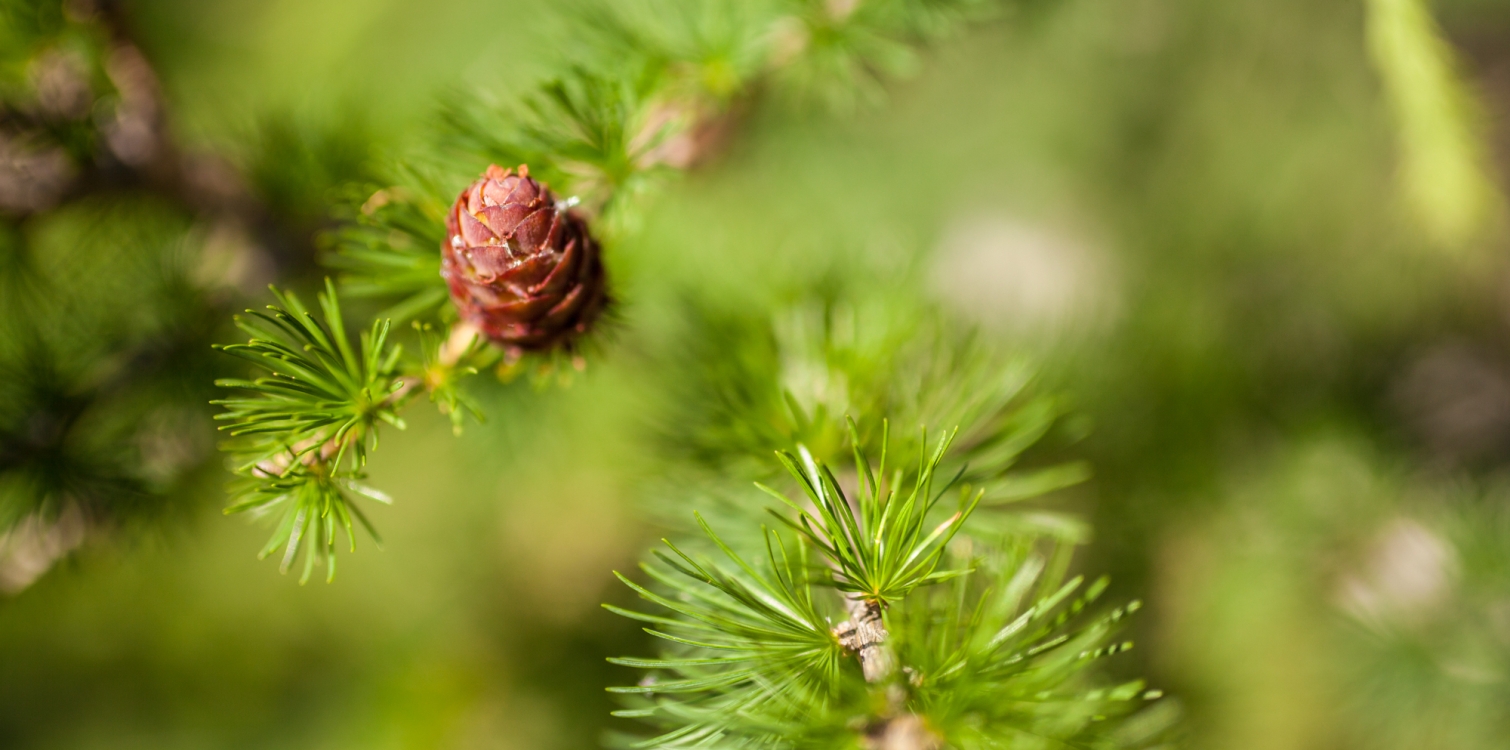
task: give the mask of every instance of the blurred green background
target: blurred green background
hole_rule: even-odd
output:
[[[653,196],[639,229],[609,251],[622,302],[617,339],[570,387],[537,392],[520,383],[483,389],[489,422],[454,439],[445,420],[417,407],[409,430],[387,434],[371,482],[398,500],[375,514],[386,543],[344,557],[336,583],[302,586],[252,557],[266,530],[220,516],[222,475],[211,460],[174,490],[183,511],[159,526],[85,545],[0,601],[0,746],[8,748],[578,748],[596,746],[612,706],[602,687],[631,678],[602,659],[646,649],[638,629],[597,606],[626,598],[609,571],[628,568],[649,541],[634,496],[657,464],[647,432],[666,393],[660,354],[674,347],[687,290],[730,305],[769,306],[794,278],[844,272],[916,287],[1043,361],[1046,386],[1066,392],[1094,428],[1077,449],[1096,477],[1060,500],[1092,521],[1095,536],[1078,565],[1112,574],[1116,595],[1149,602],[1123,665],[1180,700],[1191,748],[1497,748],[1510,745],[1510,311],[1499,177],[1510,150],[1510,5],[1490,0],[1444,0],[1432,5],[1459,80],[1421,74],[1434,38],[1401,0],[1036,0],[942,42],[879,105],[850,115],[762,105],[747,117],[729,151]],[[438,97],[481,87],[504,98],[537,80],[578,32],[564,8],[499,0],[138,0],[127,5],[140,44],[160,75],[182,141],[226,156],[281,215],[316,228],[345,180],[365,178],[370,157],[401,152],[427,128]],[[320,275],[306,252],[281,266],[280,282],[306,287]]]

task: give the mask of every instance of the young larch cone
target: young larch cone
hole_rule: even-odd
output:
[[[566,344],[589,328],[607,302],[606,279],[598,244],[590,234],[585,219],[558,202],[549,188],[529,176],[527,166],[521,165],[517,173],[491,164],[484,175],[460,193],[447,218],[447,237],[442,248],[442,275],[447,281],[451,297],[463,319],[476,325],[492,341],[515,350],[547,350]]]

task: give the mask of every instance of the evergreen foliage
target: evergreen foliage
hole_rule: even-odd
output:
[[[984,347],[956,323],[907,297],[803,296],[778,319],[694,314],[714,337],[725,324],[740,333],[722,343],[744,353],[720,368],[712,356],[680,362],[696,387],[677,406],[682,421],[669,452],[696,460],[679,478],[683,512],[701,485],[714,494],[752,479],[778,506],[745,500],[705,508],[727,536],[694,511],[701,536],[667,545],[644,569],[650,582],[623,581],[670,615],[611,609],[647,623],[668,648],[657,658],[615,660],[653,673],[639,686],[616,688],[660,734],[638,745],[822,746],[855,741],[980,747],[1032,737],[1113,747],[1106,717],[1130,713],[1142,684],[1104,685],[1086,667],[1123,647],[1108,640],[1124,608],[1097,619],[1080,616],[1105,582],[1072,599],[1081,580],[1064,581],[1068,550],[1025,526],[977,521],[974,510],[1039,495],[1083,478],[1075,464],[1020,474],[1008,471],[1054,426],[1063,409],[1056,399],[1033,393],[1031,367]],[[588,6],[582,15],[596,42],[514,104],[457,96],[441,111],[434,147],[416,150],[391,184],[357,190],[322,243],[321,261],[334,272],[311,311],[293,293],[273,290],[275,304],[235,318],[247,342],[217,347],[257,371],[253,377],[218,378],[222,448],[235,475],[228,510],[270,520],[274,531],[262,551],[306,582],[318,565],[334,578],[338,543],[355,550],[358,525],[377,538],[364,504],[391,500],[366,484],[368,461],[385,427],[404,429],[403,410],[422,392],[460,427],[483,416],[464,379],[493,366],[505,379],[519,369],[521,352],[491,345],[452,308],[437,249],[448,241],[449,194],[486,163],[521,164],[572,196],[552,210],[577,204],[609,242],[634,230],[637,212],[657,183],[716,154],[747,112],[763,99],[842,110],[878,101],[882,83],[913,68],[915,48],[992,9],[976,0],[685,2],[647,1]],[[309,222],[307,185],[365,171],[361,149],[342,137],[303,133],[269,120],[250,147],[250,181],[267,204],[205,207],[189,199],[199,188],[159,121],[156,142],[140,153],[114,142],[110,123],[74,117],[58,130],[40,98],[24,115],[75,164],[91,167],[80,192],[105,176],[175,205],[164,213],[170,230],[147,241],[154,251],[203,215]],[[149,490],[124,467],[137,460],[99,449],[75,460],[60,452],[8,473],[0,523],[51,513],[89,493],[111,498]],[[95,71],[108,71],[126,36],[113,3],[76,18],[8,0],[28,60],[71,32],[93,45]],[[69,365],[40,329],[10,334],[17,373],[48,377],[3,379],[16,398],[71,403]],[[200,320],[231,297],[206,298],[175,266],[166,288],[187,288],[179,314]],[[134,99],[157,84],[108,74],[92,78],[129,118]],[[892,449],[888,418],[907,424],[959,425],[943,437]],[[358,337],[349,333],[340,294],[384,305]],[[16,252],[6,283],[33,287],[32,255]],[[29,407],[0,410],[13,431],[32,430]],[[550,369],[572,350],[531,355],[536,366]],[[775,450],[788,480],[753,458]],[[43,304],[48,294],[7,295],[9,304]],[[9,236],[29,240],[30,207]],[[845,452],[855,460],[853,475],[830,470]],[[53,342],[91,340],[77,331],[57,331]],[[8,74],[7,102],[27,79]],[[39,320],[78,322],[63,312]]]
[[[445,284],[440,274],[441,259],[437,249],[444,240],[444,215],[448,205],[435,196],[440,192],[433,189],[417,190],[394,188],[364,190],[363,198],[354,209],[346,207],[340,228],[325,237],[328,251],[321,256],[324,265],[338,272],[341,289],[350,297],[383,299],[393,302],[376,316],[401,323],[418,318],[433,318],[448,297]]]
[[[421,134],[379,160],[363,117],[236,111],[255,127],[206,128],[202,91],[268,73],[239,29],[188,41],[184,24],[245,14],[176,0],[0,0],[0,630],[0,736],[18,748],[119,742],[204,745],[215,729],[241,744],[363,742],[390,732],[412,743],[583,744],[605,709],[580,689],[616,683],[613,746],[883,749],[1172,747],[1182,707],[1131,674],[1199,696],[1195,725],[1209,746],[1499,747],[1510,732],[1510,545],[1502,470],[1510,428],[1500,292],[1476,253],[1502,246],[1504,202],[1489,144],[1506,14],[1490,0],[1368,0],[1357,7],[1297,2],[1068,4],[1052,19],[1038,0],[575,0],[558,41],[537,42],[529,19],[477,18],[511,56],[469,49],[483,35],[450,26],[443,44],[493,64],[522,94],[452,91]],[[529,353],[487,340],[452,303],[439,248],[454,247],[455,195],[491,162],[544,179],[619,267],[625,315],[572,347]],[[188,542],[114,573],[96,559],[14,597],[82,543],[179,519],[230,472],[229,508],[272,527],[263,552],[304,583],[378,525],[368,511],[392,500],[368,481],[381,434],[427,490],[479,498],[434,512],[387,583],[302,599],[333,614],[278,631],[278,595],[217,581],[226,567]],[[1008,230],[964,239],[1035,285],[1091,283],[1113,313],[1084,353],[1072,335],[1049,377],[1000,330],[979,330],[924,300],[947,251],[891,276],[887,253],[820,266],[852,232],[917,239],[979,219]],[[400,456],[391,442],[422,393],[459,434],[496,407],[569,420],[515,418],[463,450],[441,449],[458,469],[487,449],[488,473],[434,477],[430,445]],[[939,62],[953,68],[878,122],[828,123],[883,104],[887,89],[967,23],[1047,19],[1035,33],[981,35]],[[612,507],[630,484],[663,541],[604,606],[623,617],[581,617],[628,536]],[[1093,563],[1128,589],[1160,592],[1155,626],[1075,558],[1091,506],[1107,535]],[[458,597],[503,584],[433,619],[430,650],[383,614],[437,599],[437,569]],[[694,254],[751,248],[787,233],[808,257],[685,263]],[[366,79],[355,109],[379,111],[430,73],[391,82],[355,64]],[[519,373],[562,384],[585,366],[596,372],[579,395],[506,392]],[[366,45],[407,66],[376,32],[334,28],[331,61]],[[555,535],[538,533],[488,493],[536,501]],[[1156,629],[1162,652],[1146,664],[1124,658],[1132,628]],[[1088,400],[1101,428],[1087,442],[1083,404],[1044,388],[1047,380]],[[1033,248],[1061,219],[1092,236]],[[216,72],[198,48],[225,43],[242,55]],[[678,175],[706,166],[731,168],[677,195]],[[891,191],[914,212],[851,211]],[[299,3],[255,8],[278,30]],[[403,3],[360,12],[365,23],[403,17]],[[1463,52],[1479,56],[1483,80],[1465,86]],[[404,635],[402,658],[370,659],[395,635]],[[1298,470],[1271,458],[1311,444]],[[651,213],[670,194],[689,206]],[[479,75],[456,64],[446,82]]]
[[[340,214],[343,226],[328,235],[322,261],[338,273],[341,293],[386,304],[378,319],[412,321],[426,331],[452,330],[449,337],[432,336],[428,360],[403,372],[412,388],[423,388],[461,427],[463,412],[483,416],[452,377],[503,361],[498,373],[508,378],[520,369],[519,353],[468,344],[472,334],[457,322],[434,251],[445,238],[446,184],[458,185],[465,174],[456,164],[528,164],[532,174],[572,194],[567,206],[580,201],[609,240],[634,226],[634,206],[660,178],[706,158],[740,114],[733,102],[753,98],[769,81],[782,90],[812,92],[818,82],[833,95],[869,86],[902,67],[877,62],[904,54],[908,44],[925,42],[988,7],[981,2],[773,3],[675,3],[654,1],[584,7],[581,19],[603,43],[583,49],[617,51],[624,56],[584,54],[563,61],[564,71],[510,105],[476,95],[456,96],[441,110],[435,146],[410,154],[412,165],[394,169],[400,184],[365,192]],[[265,424],[263,452],[281,445],[307,457],[313,436],[298,425],[328,425],[332,416],[311,402],[282,404],[279,421]],[[896,368],[872,385],[877,396],[925,384],[904,382],[907,376],[939,380],[956,377],[949,353],[972,350],[967,342],[955,341],[910,356],[915,373]],[[961,409],[992,408],[968,402],[974,398],[996,399],[1002,411],[1026,381],[1019,371],[1000,378],[983,364],[974,372],[994,381],[986,391],[927,383],[924,393],[957,393],[958,405],[922,409],[948,420]],[[998,441],[1001,431],[1031,433],[1033,426],[991,424],[992,433],[966,436],[973,457],[1003,468],[1024,447]],[[798,422],[778,447],[790,447],[811,428],[832,429],[836,412],[809,417],[798,410],[789,415]],[[559,368],[564,351],[529,355],[541,373]],[[310,392],[324,392],[303,371],[281,373]],[[1014,412],[1049,425],[1055,410],[1042,407]],[[918,347],[948,335],[939,327],[916,337]],[[234,458],[239,473],[268,457]],[[892,403],[865,404],[866,413],[890,413]],[[443,350],[466,348],[465,361],[450,361]],[[813,68],[789,81],[786,71],[805,66]],[[230,411],[225,417],[239,423],[247,415]],[[335,289],[326,292],[330,306],[337,305]],[[738,414],[734,425],[757,415]],[[774,40],[787,33],[785,48]],[[233,458],[244,449],[231,444]]]
[[[1379,530],[1343,604],[1347,616],[1340,624],[1338,640],[1345,645],[1344,664],[1357,691],[1349,697],[1347,708],[1359,722],[1363,741],[1382,748],[1404,748],[1442,738],[1464,747],[1490,747],[1510,729],[1510,720],[1500,708],[1508,697],[1504,681],[1488,677],[1510,670],[1510,646],[1503,637],[1503,594],[1510,586],[1510,565],[1504,540],[1510,537],[1510,515],[1505,508],[1505,487],[1497,481],[1482,491],[1455,490],[1428,503],[1409,503]],[[1415,591],[1390,590],[1391,581],[1379,569],[1404,563],[1434,587]]]
[[[303,150],[303,159],[286,158],[305,135],[270,123],[250,139],[245,181],[219,157],[186,150],[177,142],[159,79],[138,45],[127,9],[117,0],[5,0],[0,3],[0,370],[8,374],[0,388],[0,535],[22,523],[46,530],[71,517],[91,531],[129,525],[149,529],[174,516],[213,453],[207,405],[220,360],[209,351],[224,319],[262,275],[296,269],[309,248],[310,225],[321,211],[304,200],[324,186],[354,178],[368,156],[362,138],[333,138]],[[279,197],[280,186],[300,192]]]
[[[1102,578],[1076,596],[1083,579],[1064,580],[1065,552],[1027,536],[965,528],[982,492],[959,486],[958,501],[938,507],[958,482],[935,475],[953,435],[929,445],[924,438],[900,452],[905,458],[888,474],[886,437],[876,466],[859,452],[857,430],[849,432],[855,451],[855,490],[847,495],[830,467],[815,462],[808,451],[778,456],[806,495],[802,504],[766,487],[782,506],[768,510],[780,524],[739,552],[698,515],[700,528],[716,549],[703,556],[670,542],[642,567],[650,585],[619,578],[666,615],[609,607],[619,614],[648,623],[647,632],[666,643],[660,658],[615,658],[614,663],[650,670],[638,685],[611,689],[627,696],[631,706],[616,715],[650,723],[660,733],[645,739],[621,738],[633,747],[833,747],[856,735],[882,747],[1137,747],[1158,741],[1166,729],[1157,720],[1137,726],[1107,720],[1137,712],[1140,702],[1160,697],[1137,681],[1107,685],[1089,671],[1097,659],[1131,647],[1112,638],[1121,619],[1140,606],[1135,602],[1094,617],[1086,611],[1107,586]],[[857,634],[869,621],[880,625],[870,639]]]
[[[216,385],[245,392],[246,396],[215,401],[226,409],[218,416],[230,438],[223,448],[232,455],[239,481],[231,488],[237,500],[226,512],[283,513],[275,533],[261,554],[265,556],[283,545],[282,570],[287,570],[303,548],[306,561],[301,581],[307,579],[317,559],[326,563],[329,579],[335,576],[334,554],[337,531],[343,528],[354,551],[353,518],[375,535],[362,509],[352,502],[352,494],[387,503],[388,497],[362,484],[369,448],[376,448],[380,423],[405,428],[397,412],[411,392],[413,383],[399,376],[400,347],[388,346],[389,320],[375,321],[355,348],[348,339],[332,283],[327,281],[327,291],[319,297],[323,323],[306,310],[295,295],[273,292],[281,305],[237,319],[238,327],[253,337],[248,343],[223,347],[224,351],[254,363],[269,374],[256,380],[222,379]]]
[[[1034,364],[985,341],[965,324],[910,298],[905,290],[857,290],[841,284],[800,291],[767,316],[690,297],[683,305],[684,332],[678,336],[677,348],[666,355],[666,366],[676,372],[677,391],[666,398],[668,415],[660,438],[668,451],[708,471],[758,476],[770,474],[769,451],[797,451],[799,444],[823,463],[845,459],[850,436],[845,414],[884,415],[899,426],[954,425],[962,430],[944,454],[945,471],[983,490],[987,507],[1011,503],[1082,482],[1089,472],[1084,463],[1040,458],[1032,471],[1011,472],[1032,448],[1052,437],[1057,448],[1077,440],[1084,427],[1063,418],[1068,408],[1062,395],[1038,392]],[[881,430],[860,431],[859,445],[865,452],[878,452]]]
[[[1064,580],[1068,551],[1025,524],[972,522],[976,508],[1032,498],[1083,479],[1077,463],[1013,473],[1021,455],[1050,432],[1064,409],[1057,399],[1032,392],[1032,367],[985,347],[956,322],[907,298],[804,295],[778,320],[691,311],[705,329],[692,337],[720,350],[694,351],[679,364],[695,388],[678,396],[667,447],[702,466],[666,483],[685,497],[752,479],[780,505],[765,510],[778,526],[756,530],[761,504],[742,499],[703,508],[733,532],[723,537],[696,511],[702,535],[668,545],[643,567],[649,582],[622,581],[669,615],[609,608],[650,624],[650,633],[669,644],[661,657],[614,660],[652,671],[641,685],[614,689],[632,700],[622,715],[646,720],[661,732],[636,746],[827,746],[863,736],[888,747],[984,747],[1025,741],[1104,747],[1146,745],[1159,731],[1118,738],[1107,718],[1134,713],[1142,683],[1107,684],[1088,670],[1096,658],[1126,648],[1109,640],[1126,607],[1094,619],[1083,611],[1106,586],[1103,580],[1072,599],[1082,580]],[[356,348],[347,341],[335,287],[327,283],[318,320],[291,295],[279,295],[279,306],[237,321],[253,340],[226,349],[270,373],[256,380],[220,381],[248,395],[219,402],[239,480],[233,511],[282,514],[264,555],[282,547],[285,570],[303,551],[305,579],[318,560],[333,574],[336,534],[368,522],[354,497],[386,498],[360,483],[381,423],[402,427],[399,411],[423,388],[460,425],[464,413],[482,416],[457,381],[502,357],[505,373],[519,354],[490,347],[456,317],[436,262],[454,164],[528,164],[532,174],[572,193],[610,241],[634,229],[634,207],[658,180],[709,157],[753,100],[768,90],[841,108],[876,99],[880,82],[909,68],[912,47],[989,8],[985,2],[614,3],[589,17],[611,60],[580,56],[513,106],[472,96],[453,98],[441,114],[439,145],[404,185],[374,190],[346,213],[324,256],[347,294],[385,301],[384,317],[415,321],[423,357],[416,363],[388,342],[390,321],[375,322]],[[940,439],[891,448],[888,417],[909,424],[958,425]],[[774,449],[800,495],[778,489],[784,481],[753,458]],[[855,470],[841,478],[829,468],[847,451]],[[847,419],[862,414],[870,430]]]

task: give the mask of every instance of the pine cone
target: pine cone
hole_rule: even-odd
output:
[[[583,218],[559,204],[549,188],[529,177],[527,166],[521,165],[517,173],[490,164],[485,174],[460,194],[447,218],[447,239],[442,248],[442,273],[462,318],[477,325],[494,342],[516,350],[547,350],[567,343],[587,330],[607,302],[606,280],[599,247]]]

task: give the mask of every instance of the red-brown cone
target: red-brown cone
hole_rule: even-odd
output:
[[[607,299],[605,275],[598,246],[582,217],[560,205],[547,187],[529,177],[527,167],[521,165],[517,173],[491,164],[484,175],[460,194],[447,217],[447,238],[442,248],[442,273],[462,318],[477,325],[494,342],[520,350],[547,350],[566,343],[587,330],[605,305]]]

